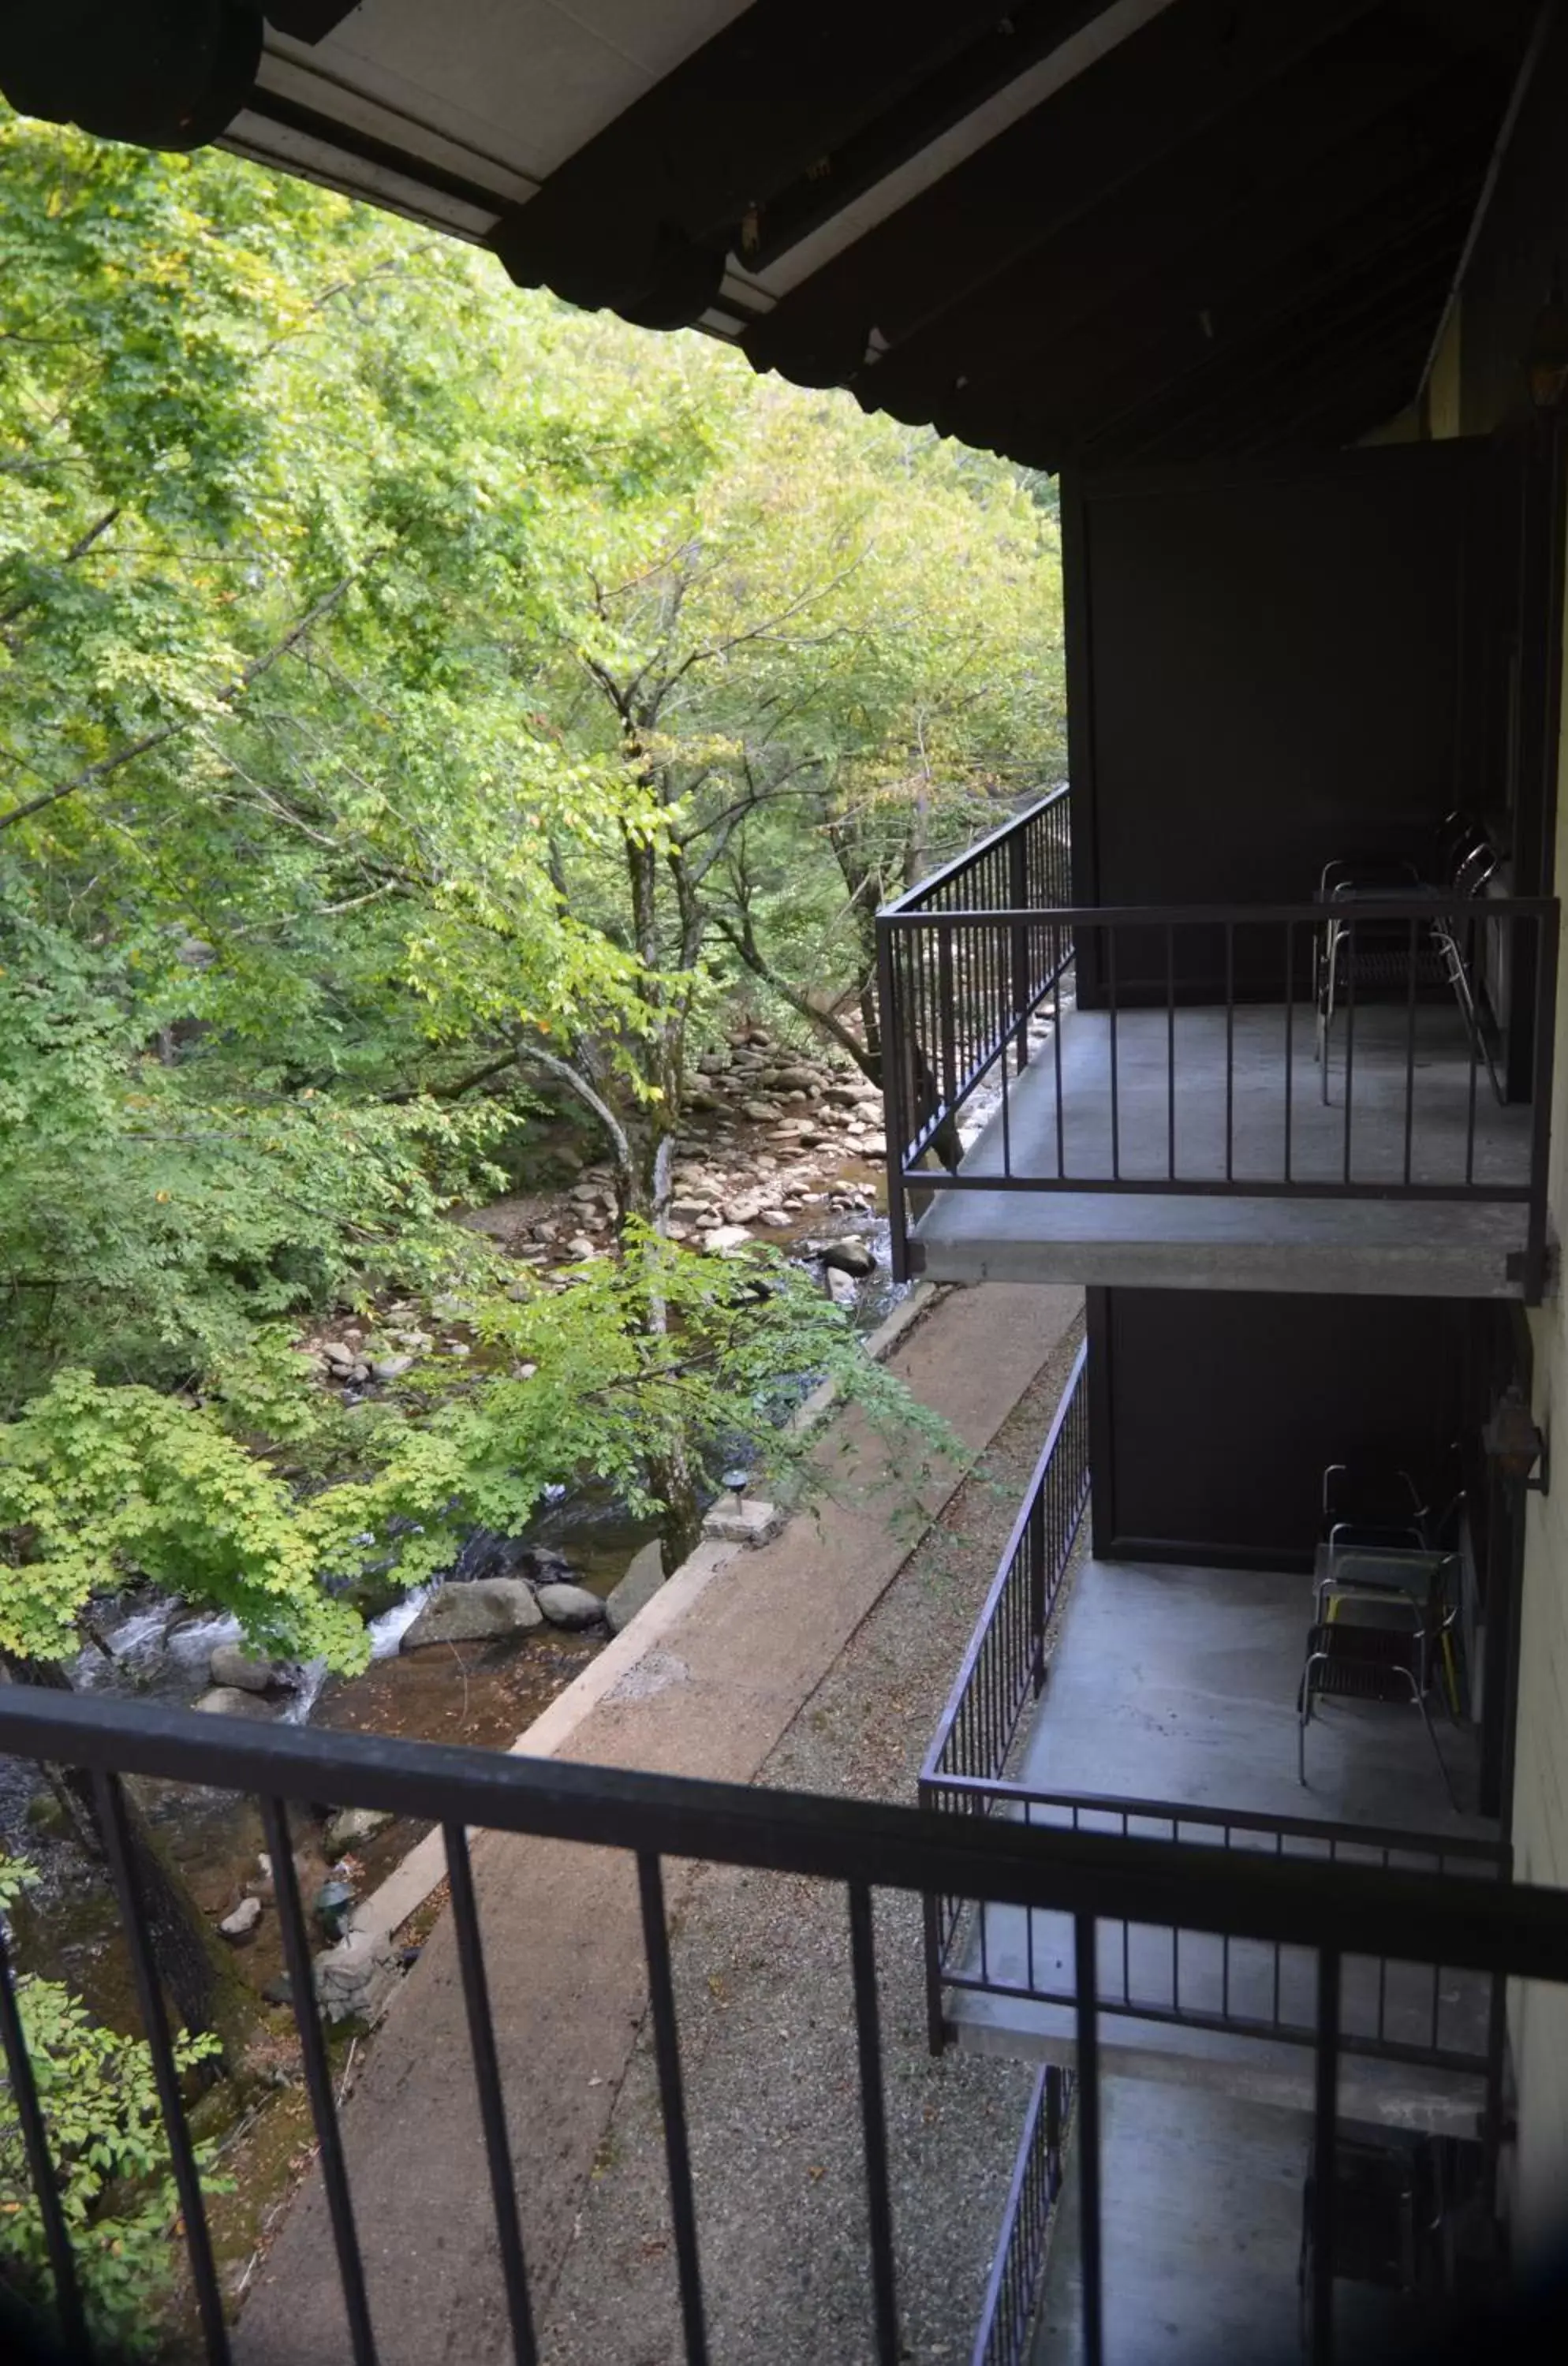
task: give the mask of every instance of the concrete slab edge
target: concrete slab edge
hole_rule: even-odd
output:
[[[733,1542],[705,1539],[668,1580],[631,1624],[613,1639],[510,1745],[508,1754],[545,1757],[561,1749],[582,1722],[652,1650],[746,1547]],[[437,1829],[417,1842],[376,1890],[355,1907],[349,1922],[350,1931],[386,1939],[411,1918],[445,1879],[446,1868],[443,1836]],[[913,1332],[942,1293],[939,1285],[922,1280],[866,1339],[865,1352],[881,1362]],[[796,1430],[814,1426],[830,1411],[839,1391],[830,1380],[806,1400],[792,1419]]]

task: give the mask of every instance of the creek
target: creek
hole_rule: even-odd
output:
[[[446,1577],[409,1592],[367,1621],[371,1662],[361,1674],[342,1679],[310,1665],[268,1704],[280,1721],[495,1748],[506,1748],[604,1645],[607,1629],[573,1633],[549,1627],[483,1643],[436,1645],[404,1654],[401,1639],[435,1587],[474,1574],[492,1539],[473,1538]],[[25,1969],[66,1982],[111,2026],[133,2028],[137,2021],[111,1900],[96,1868],[68,1836],[60,1836],[50,1800],[31,1769],[0,1757],[0,1851],[28,1857],[40,1876],[12,1914],[18,1958]],[[208,1689],[212,1651],[239,1639],[238,1621],[221,1615],[193,1615],[167,1597],[135,1592],[102,1607],[97,1641],[84,1648],[72,1669],[73,1684],[83,1692],[186,1706]],[[257,1876],[265,1842],[255,1806],[223,1791],[142,1784],[139,1800],[203,1912],[215,1920],[230,1912]],[[604,1491],[558,1489],[517,1541],[563,1556],[574,1582],[605,1599],[657,1530]],[[863,1334],[876,1328],[905,1292],[888,1278],[886,1219],[858,1211],[840,1221],[874,1248],[878,1268],[858,1290],[853,1318]],[[346,1876],[363,1897],[392,1870],[423,1829],[400,1820],[353,1852]],[[236,1959],[248,1982],[263,1991],[282,1971],[276,1916],[269,1912]],[[323,1851],[321,1821],[300,1816],[296,1825],[306,1907],[333,1869]],[[767,1238],[788,1256],[825,1229],[820,1211]],[[845,1168],[844,1188],[871,1196],[874,1184],[869,1168]]]

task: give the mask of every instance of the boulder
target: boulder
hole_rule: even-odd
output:
[[[724,1252],[750,1245],[750,1236],[744,1225],[727,1223],[705,1232],[702,1236],[702,1245],[705,1249],[714,1252]]]
[[[429,1600],[405,1633],[400,1647],[404,1652],[434,1644],[479,1640],[526,1631],[542,1624],[542,1616],[531,1587],[521,1579],[485,1578],[440,1589]]]
[[[322,1343],[320,1352],[323,1360],[335,1369],[345,1371],[353,1367],[358,1358],[355,1349],[339,1341],[329,1340]]]
[[[825,1277],[828,1293],[835,1304],[846,1309],[853,1309],[858,1301],[858,1284],[850,1275],[837,1268],[828,1268]]]
[[[874,1252],[864,1239],[853,1234],[822,1243],[817,1252],[824,1266],[857,1279],[866,1279],[876,1270],[878,1261]]]
[[[220,1935],[233,1944],[242,1944],[254,1936],[262,1917],[263,1908],[259,1897],[248,1896],[218,1925]]]
[[[605,1601],[604,1611],[612,1633],[618,1635],[637,1613],[644,1608],[665,1582],[660,1540],[653,1538],[635,1554],[625,1574]]]
[[[400,1956],[385,1941],[371,1932],[353,1932],[314,1960],[314,1981],[318,2000],[330,2022],[356,2018],[372,2021],[378,2017],[399,1983],[400,1973]]]
[[[580,1586],[560,1583],[541,1585],[536,1598],[538,1609],[552,1625],[570,1629],[584,1628],[602,1623],[605,1616],[605,1605],[599,1597]]]
[[[234,1688],[249,1693],[264,1693],[287,1682],[287,1668],[237,1643],[217,1645],[211,1653],[209,1665],[211,1685],[220,1688]]]
[[[270,1720],[273,1713],[267,1703],[254,1694],[231,1686],[220,1686],[208,1690],[192,1705],[197,1712],[218,1715],[226,1714],[256,1720]]]
[[[371,1841],[396,1820],[391,1810],[351,1807],[337,1810],[327,1822],[323,1835],[323,1850],[329,1861],[334,1861],[353,1849]]]
[[[402,1377],[412,1368],[414,1358],[408,1352],[373,1359],[370,1368],[371,1376],[379,1382],[391,1382]]]
[[[770,1122],[777,1121],[782,1113],[779,1104],[772,1100],[757,1099],[746,1099],[741,1103],[742,1113],[748,1118],[757,1122]]]
[[[790,1215],[781,1208],[774,1207],[762,1209],[760,1221],[766,1226],[776,1229],[787,1227],[792,1221]]]

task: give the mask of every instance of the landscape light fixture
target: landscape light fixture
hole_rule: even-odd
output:
[[[1534,321],[1525,366],[1532,405],[1539,414],[1555,412],[1568,389],[1568,303],[1564,298],[1560,268],[1554,268],[1549,294]]]
[[[743,1497],[750,1480],[750,1470],[745,1468],[736,1468],[723,1473],[723,1484],[726,1490],[733,1493],[738,1515],[743,1509]]]
[[[1483,1448],[1506,1477],[1544,1495],[1549,1492],[1549,1453],[1547,1437],[1533,1419],[1522,1389],[1516,1382],[1505,1390],[1482,1432]],[[1540,1475],[1530,1476],[1539,1461]]]

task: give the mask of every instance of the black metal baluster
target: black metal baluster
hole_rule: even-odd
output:
[[[1080,1913],[1075,1917],[1077,2067],[1078,2100],[1078,2148],[1084,2366],[1104,2366],[1101,2200],[1101,2140],[1098,2046],[1096,1922],[1092,1916]]]
[[[1477,1088],[1480,1060],[1480,1017],[1476,1012],[1468,1030],[1470,1057],[1469,1062],[1465,1181],[1468,1186],[1473,1183],[1477,1114]]]
[[[1285,927],[1286,951],[1285,976],[1286,1008],[1284,1089],[1285,1093],[1284,1126],[1284,1179],[1288,1184],[1292,1179],[1292,1086],[1294,986],[1293,948],[1294,922],[1286,922]]]
[[[640,1901],[675,2241],[686,2353],[689,2366],[707,2366],[708,2351],[676,2014],[660,1859],[639,1851],[637,1860]]]
[[[0,1918],[0,2041],[33,2187],[38,2199],[47,2254],[53,2281],[58,2327],[68,2353],[86,2359],[91,2353],[72,2245],[62,2205],[49,2140],[25,2036],[2,1921]]]
[[[1175,1031],[1174,966],[1174,924],[1168,920],[1166,927],[1166,965],[1168,1034],[1168,1179],[1174,1180],[1176,1173]]]
[[[1408,1187],[1412,1180],[1414,1086],[1416,1065],[1416,995],[1417,944],[1417,921],[1412,916],[1408,928],[1407,963],[1407,1031],[1404,1162],[1404,1182]]]
[[[1272,1952],[1272,2025],[1278,2029],[1280,2022],[1280,2001],[1282,1945],[1280,1942],[1275,1941]],[[1283,1833],[1278,1831],[1275,1836],[1275,1854],[1278,1861],[1283,1857]]]
[[[443,1830],[450,1895],[502,2270],[516,2366],[536,2366],[537,2356],[515,2186],[473,1877],[464,1824],[447,1821]]]
[[[875,2321],[878,2366],[897,2366],[899,2345],[886,2132],[871,1891],[863,1883],[848,1884],[849,1909]]]
[[[1325,1948],[1318,1951],[1314,2156],[1311,2366],[1332,2366],[1335,2348],[1334,2301],[1337,2181],[1337,2105],[1340,1998],[1340,1957],[1337,1951]]]
[[[1053,1010],[1052,1031],[1054,1053],[1057,1180],[1064,1180],[1066,1176],[1065,1158],[1064,1100],[1062,1065],[1062,983],[1065,971],[1056,966],[1060,947],[1053,946],[1053,965],[1056,970],[1053,989]]]
[[[1109,1027],[1111,1089],[1111,1166],[1113,1180],[1120,1178],[1117,1015],[1115,944],[1115,930],[1112,927],[1104,931],[1107,954],[1107,979],[1109,997]]]
[[[122,1788],[118,1776],[95,1771],[93,1783],[102,1835],[124,1927],[139,2007],[149,2048],[184,2226],[203,2339],[209,2366],[228,2366],[231,2352],[197,2160],[186,2121],[145,1908],[134,1865],[134,1853]]]
[[[1346,971],[1346,1048],[1343,1180],[1348,1186],[1351,1179],[1351,1148],[1356,965],[1356,923],[1352,920],[1347,924],[1348,952]],[[1325,1059],[1326,1064],[1328,1044],[1325,1042]]]
[[[1225,1136],[1225,1174],[1227,1182],[1234,1180],[1234,1105],[1235,1085],[1234,1064],[1235,975],[1235,923],[1227,920],[1225,924],[1226,1014],[1226,1047],[1225,1077],[1226,1100]]]
[[[1034,1993],[1036,1986],[1034,1943],[1034,1907],[1027,1904],[1024,1909],[1026,1939],[1026,1987],[1030,1994]],[[1032,1803],[1026,1798],[1024,1804],[1024,1820],[1026,1829],[1032,1829]]]
[[[374,2366],[377,2356],[344,2153],[333,2091],[331,2069],[316,2002],[312,1961],[299,1895],[285,1804],[275,1797],[265,1797],[260,1804],[272,1862],[274,1885],[297,2027],[300,2037],[306,2084],[320,2148],[320,2159],[355,2366]]]

